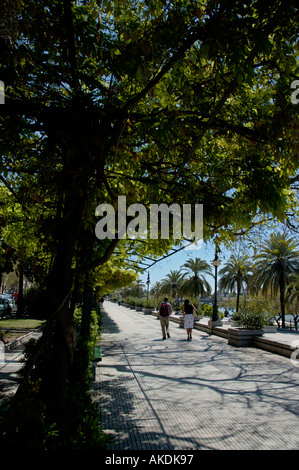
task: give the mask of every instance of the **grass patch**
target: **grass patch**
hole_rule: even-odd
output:
[[[33,319],[25,319],[19,318],[21,319],[10,318],[12,319],[7,319],[1,320],[0,318],[0,329],[8,329],[27,330],[31,330],[36,329],[42,326],[45,322],[45,321]]]

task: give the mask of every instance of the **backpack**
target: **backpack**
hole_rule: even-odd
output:
[[[168,308],[166,303],[162,303],[162,304],[160,308],[160,316],[165,317],[169,316],[168,315]]]

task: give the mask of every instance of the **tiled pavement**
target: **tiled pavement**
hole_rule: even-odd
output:
[[[186,332],[175,323],[170,324],[171,338],[162,341],[159,321],[153,316],[131,311],[125,307],[105,301],[103,331],[101,344],[103,356],[96,368],[95,381],[96,398],[100,404],[102,429],[115,438],[108,450],[218,450],[299,450],[299,403],[298,399],[299,385],[299,366],[287,358],[254,348],[238,348],[228,345],[225,339],[193,329],[193,342],[186,341]]]
[[[141,314],[105,301],[103,331],[101,345],[104,356],[95,369],[94,396],[100,405],[102,429],[115,438],[109,447],[109,451],[134,450],[172,451],[217,449],[222,450],[297,450],[299,446],[299,403],[298,398],[299,364],[283,357],[254,348],[237,348],[227,345],[228,340],[194,329],[192,343],[185,340],[185,331],[175,323],[170,324],[171,338],[163,341],[161,337],[160,323],[154,316]],[[0,364],[0,403],[2,407],[16,389],[16,373],[21,364],[22,345],[5,352],[5,364]],[[277,333],[281,341],[293,341],[294,336]]]

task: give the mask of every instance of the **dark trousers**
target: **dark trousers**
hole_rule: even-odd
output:
[[[160,320],[162,335],[164,339],[168,333],[169,335],[169,317],[162,317],[160,314]]]

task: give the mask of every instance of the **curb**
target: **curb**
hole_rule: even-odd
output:
[[[262,336],[260,337],[256,337],[253,339],[252,346],[259,349],[288,358],[290,358],[294,352],[298,347],[294,345],[285,343],[283,341],[275,340]],[[228,329],[221,327],[210,327],[206,324],[196,322],[194,326],[194,329],[205,332],[210,335],[213,335],[228,339]],[[173,317],[169,317],[170,321],[174,322],[179,324],[179,318]]]
[[[44,327],[40,327],[39,329],[33,330],[14,340],[9,343],[5,344],[5,351],[10,350],[19,345],[22,344],[30,339],[30,337],[37,333],[39,333],[42,329]]]

